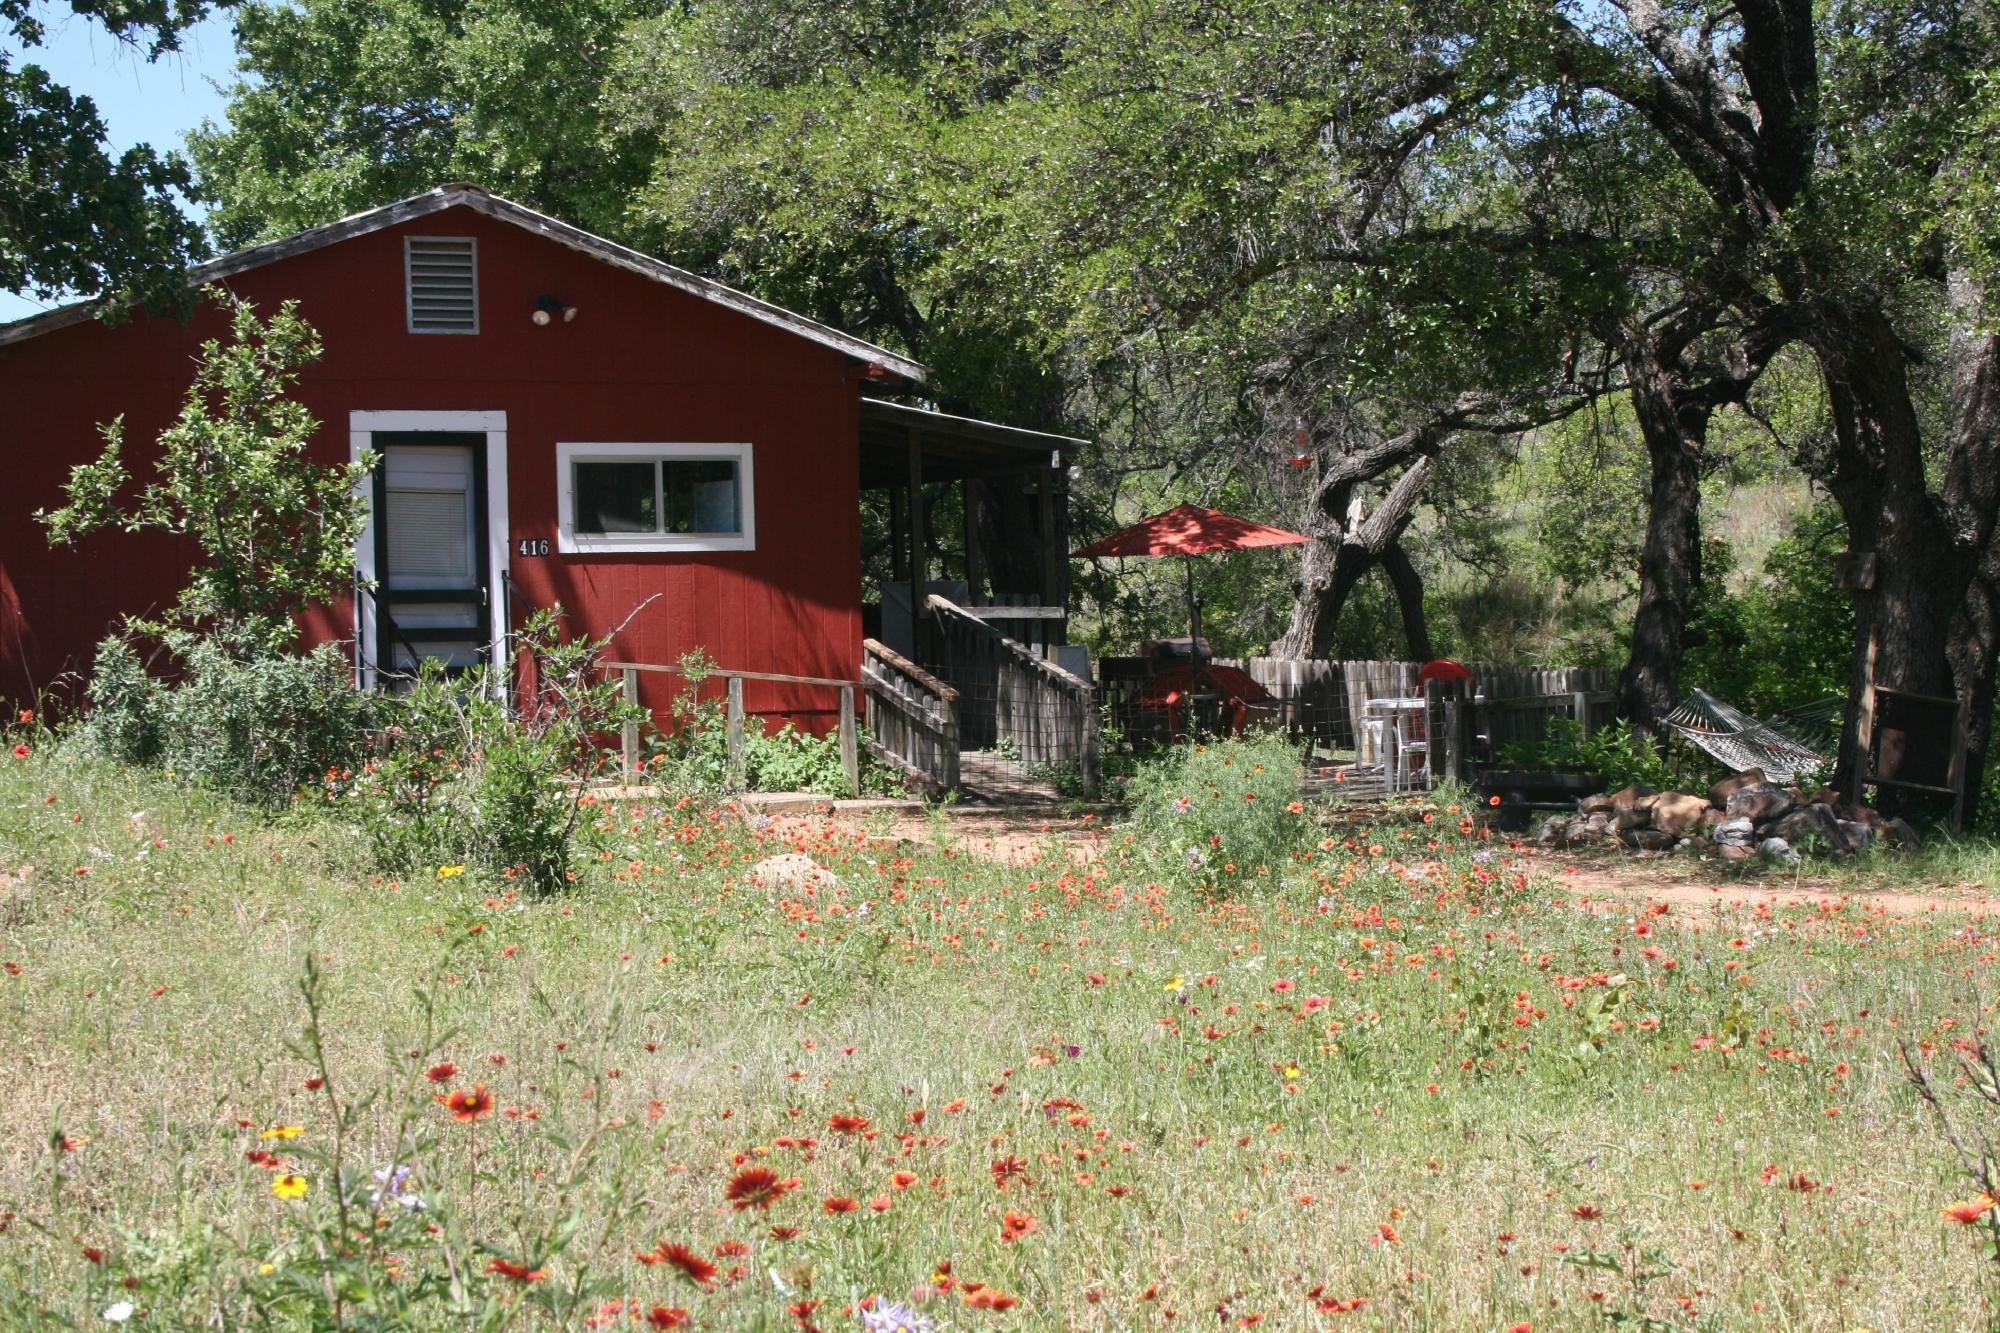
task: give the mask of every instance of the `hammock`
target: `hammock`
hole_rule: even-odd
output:
[[[1696,689],[1663,721],[1665,725],[1735,772],[1760,767],[1771,782],[1786,786],[1829,765],[1829,759],[1812,746],[1831,750],[1838,736],[1835,721],[1843,709],[1842,700],[1830,699],[1782,714],[1762,722],[1700,689]],[[1812,743],[1797,738],[1803,732]]]

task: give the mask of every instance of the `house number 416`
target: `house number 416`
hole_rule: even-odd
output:
[[[549,554],[550,544],[547,538],[522,538],[517,541],[517,555],[524,557],[544,557]]]

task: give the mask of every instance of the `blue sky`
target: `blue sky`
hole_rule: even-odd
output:
[[[24,50],[11,41],[0,41],[0,46],[15,64],[37,63],[73,92],[91,97],[107,127],[109,144],[114,153],[142,141],[162,151],[180,146],[185,133],[207,119],[221,120],[224,100],[212,84],[230,81],[234,59],[232,22],[227,15],[213,16],[182,35],[182,50],[149,65],[138,52],[108,35],[94,22],[60,12],[57,6],[38,6],[37,13],[49,23],[46,44]],[[20,318],[45,307],[31,299],[0,292],[0,322]]]

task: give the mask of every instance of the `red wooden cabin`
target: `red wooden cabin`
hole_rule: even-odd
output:
[[[909,359],[465,185],[452,185],[203,264],[193,280],[223,283],[268,311],[291,299],[321,334],[326,354],[304,376],[297,394],[322,425],[314,447],[330,462],[371,449],[380,456],[370,528],[355,555],[358,573],[376,586],[310,616],[309,637],[350,642],[364,683],[422,657],[505,662],[509,634],[530,608],[561,603],[573,632],[605,634],[645,604],[614,642],[615,657],[664,665],[699,647],[726,669],[855,680],[863,658],[862,487],[899,487],[909,532],[921,535],[924,486],[961,478],[1020,472],[1045,498],[1039,541],[1059,552],[1060,438],[927,412],[881,396],[918,389],[926,370]],[[149,444],[178,411],[200,342],[226,332],[223,313],[207,304],[189,325],[141,314],[114,328],[75,306],[0,327],[0,420],[6,421],[0,488],[0,697],[26,699],[89,667],[93,646],[125,615],[162,607],[179,589],[189,552],[156,535],[101,534],[72,549],[51,550],[33,511],[58,504],[70,469],[100,452],[99,424],[122,413],[133,473],[150,474]],[[748,710],[825,727],[834,705],[828,691],[753,682]],[[932,571],[920,541],[918,560],[902,559],[899,576],[923,584]],[[649,675],[647,702],[663,708],[671,680]],[[1060,605],[1059,580],[1039,600]]]

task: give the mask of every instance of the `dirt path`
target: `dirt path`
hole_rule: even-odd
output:
[[[1624,911],[1633,903],[1662,902],[1681,908],[1768,906],[1856,907],[1901,918],[1944,912],[1979,917],[2000,916],[2000,892],[1979,881],[1908,884],[1787,875],[1700,864],[1679,856],[1653,858],[1525,850],[1527,865],[1546,875],[1579,905],[1591,910]],[[1102,817],[975,809],[952,814],[947,827],[966,852],[981,859],[1021,868],[1059,864],[1086,866],[1097,860]],[[939,831],[928,818],[895,819],[881,836],[882,843],[933,844]]]
[[[1900,917],[1947,912],[1985,917],[2000,913],[2000,901],[1983,882],[1939,883],[1892,887],[1861,881],[1767,873],[1746,875],[1732,870],[1708,870],[1681,858],[1639,859],[1614,855],[1588,856],[1560,853],[1536,853],[1531,860],[1580,902],[1587,905],[1621,906],[1636,901],[1658,901],[1681,907],[1725,905],[1816,906],[1856,905]]]

